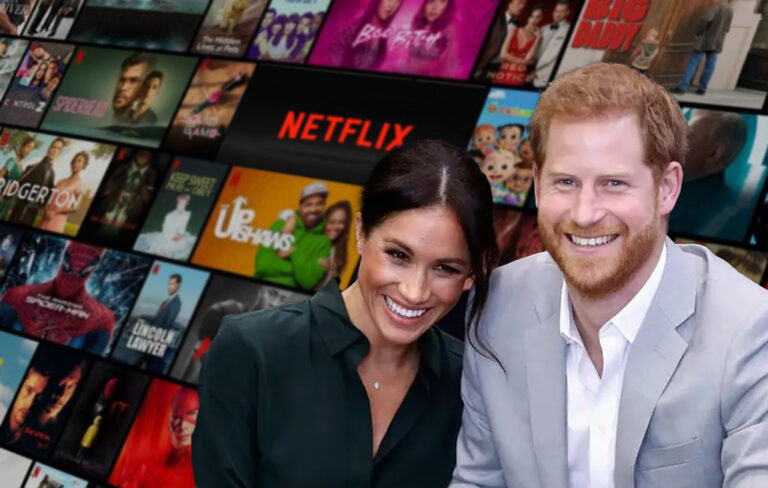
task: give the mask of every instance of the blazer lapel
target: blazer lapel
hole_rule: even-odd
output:
[[[651,306],[631,348],[626,368],[620,401],[618,418],[614,477],[616,486],[634,487],[634,472],[635,462],[657,402],[689,345],[675,329],[693,314],[697,289],[696,268],[686,254],[668,239],[667,244],[667,261],[662,279]]]
[[[531,424],[533,442],[542,486],[548,488],[567,488],[567,454],[566,373],[566,344],[559,331],[559,300],[561,288],[554,284],[541,289],[546,291],[535,304],[540,323],[528,330],[525,336],[526,366]]]

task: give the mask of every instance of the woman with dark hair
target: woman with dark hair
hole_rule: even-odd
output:
[[[197,488],[246,487],[352,486],[442,488],[449,483],[455,462],[455,444],[461,420],[460,387],[462,344],[433,327],[474,283],[475,293],[469,313],[471,330],[487,298],[490,274],[497,258],[490,187],[475,162],[459,149],[438,141],[425,141],[393,150],[375,168],[363,191],[361,211],[355,216],[357,247],[360,257],[358,280],[341,292],[335,279],[307,301],[268,310],[225,318],[203,361],[199,387],[200,411],[193,439],[193,463]]]
[[[283,61],[288,60],[292,52],[299,41],[297,30],[298,24],[300,19],[298,14],[295,13],[285,17],[282,32],[272,37],[269,45],[268,58],[277,61]],[[275,21],[279,21],[280,17]]]
[[[89,154],[85,151],[79,151],[73,158],[70,164],[71,172],[69,176],[58,181],[55,185],[58,197],[51,200],[44,208],[44,214],[39,224],[39,228],[53,232],[61,233],[65,232],[66,223],[70,215],[78,210],[78,206],[79,198],[83,191],[82,187],[81,172],[86,169],[89,163]]]
[[[535,6],[530,13],[525,26],[510,30],[504,42],[501,52],[502,65],[494,76],[494,82],[504,85],[519,86],[526,84],[528,71],[537,61],[536,54],[542,39],[540,26],[544,15],[544,6]]]
[[[334,59],[333,65],[349,68],[354,68],[364,70],[374,70],[378,68],[387,56],[387,39],[381,34],[388,29],[404,0],[370,0],[369,6],[361,17],[349,27],[343,31],[335,42],[333,51],[338,59]]]
[[[446,64],[445,60],[452,59],[446,53],[455,43],[455,30],[452,25],[455,9],[455,0],[423,0],[420,8],[412,22],[413,31],[427,31],[429,41],[422,43],[416,43],[410,48],[408,60],[408,68],[410,72],[427,75],[437,75],[442,73],[450,63]]]
[[[325,213],[325,235],[332,242],[331,254],[328,258],[322,259],[321,263],[326,270],[326,277],[320,288],[335,278],[341,275],[347,264],[347,252],[349,233],[352,220],[352,207],[349,201],[344,200],[336,203],[328,207]]]

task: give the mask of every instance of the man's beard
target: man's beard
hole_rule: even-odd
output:
[[[557,223],[553,230],[539,220],[539,232],[544,246],[565,275],[568,285],[584,296],[591,299],[599,299],[622,289],[637,272],[652,254],[655,242],[658,238],[661,225],[657,207],[650,222],[634,236],[629,236],[626,225],[610,227],[600,226],[589,228],[582,228],[571,222],[564,224]],[[569,245],[564,240],[571,240],[564,234],[573,234],[579,236],[593,236],[616,235],[625,240],[617,256],[593,258],[589,256],[575,257],[564,248]]]

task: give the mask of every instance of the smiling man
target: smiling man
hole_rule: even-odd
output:
[[[540,233],[547,251],[499,268],[493,275],[488,303],[477,331],[480,343],[489,345],[493,354],[469,347],[465,355],[462,391],[465,408],[452,487],[641,488],[699,488],[768,486],[768,293],[700,246],[678,246],[666,237],[668,218],[681,191],[687,124],[676,102],[658,84],[622,65],[594,64],[558,78],[541,97],[530,126],[535,158],[534,178]]]

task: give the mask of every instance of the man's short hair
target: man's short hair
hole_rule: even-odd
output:
[[[69,145],[69,141],[66,139],[61,137],[57,137],[49,144],[49,148],[50,147],[56,143],[59,142],[61,143],[63,147],[67,147]]]
[[[155,70],[148,74],[144,82],[147,83],[151,80],[154,79],[158,79],[162,84],[164,77],[164,76],[163,72]]]
[[[583,120],[609,115],[632,113],[637,116],[644,148],[644,161],[658,179],[670,162],[675,161],[683,164],[687,149],[687,123],[677,102],[664,88],[646,76],[622,64],[608,63],[595,63],[570,72],[554,80],[540,97],[529,126],[536,164],[540,170],[546,158],[546,147],[549,128],[554,120]]]
[[[124,70],[131,67],[142,64],[147,64],[150,69],[154,68],[157,59],[155,55],[147,53],[138,52],[132,54],[126,58],[124,60],[120,69]]]
[[[180,274],[174,273],[169,278],[169,280],[174,279],[176,280],[177,284],[179,284],[180,285],[182,281],[182,278]]]
[[[570,11],[571,5],[571,1],[569,0],[557,0],[554,6],[555,8],[560,5],[564,5],[568,7]]]
[[[703,117],[711,117],[713,122],[711,136],[714,143],[721,144],[723,148],[722,161],[730,164],[737,157],[744,147],[747,141],[748,131],[746,122],[741,115],[737,113],[720,111],[711,111],[707,110]]]

